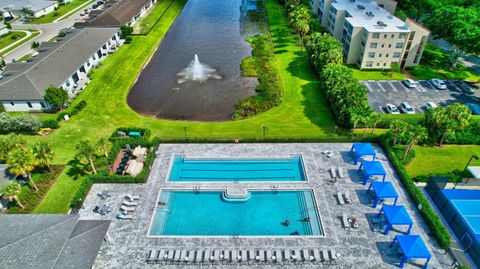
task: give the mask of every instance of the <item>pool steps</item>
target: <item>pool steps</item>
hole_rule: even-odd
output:
[[[248,201],[250,198],[250,194],[246,188],[243,188],[239,186],[229,186],[222,194],[222,198],[224,201],[231,202],[241,202]]]

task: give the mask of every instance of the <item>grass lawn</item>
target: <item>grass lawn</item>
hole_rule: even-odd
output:
[[[378,71],[369,71],[361,70],[354,66],[349,66],[353,73],[353,76],[358,80],[402,80],[407,78],[406,74],[394,72],[384,71],[376,70]]]
[[[17,41],[26,36],[26,34],[27,33],[23,32],[12,31],[0,37],[0,49],[2,49],[12,44]]]
[[[28,54],[27,54],[21,57],[16,59],[17,62],[21,62],[26,60],[32,56],[34,54],[30,53]]]
[[[74,0],[64,5],[61,5],[54,11],[38,18],[34,18],[29,21],[28,23],[39,24],[50,23],[54,21],[56,19],[66,14],[84,4],[88,2],[92,3],[96,1],[94,0]],[[74,13],[70,14],[71,15]]]
[[[133,74],[139,73],[185,4],[186,0],[175,0],[152,31],[147,36],[134,36],[131,44],[125,45],[103,62],[101,67],[93,72],[92,81],[71,106],[83,100],[87,102],[85,109],[68,121],[61,123],[61,128],[46,138],[37,136],[27,138],[32,141],[44,139],[51,143],[57,155],[54,162],[64,164],[73,158],[75,153],[74,146],[80,139],[85,138],[92,140],[109,136],[114,129],[121,126],[150,128],[153,136],[157,136],[163,139],[184,139],[184,127],[186,127],[188,139],[213,139],[230,142],[237,138],[241,141],[247,139],[262,139],[262,130],[265,125],[267,138],[286,139],[309,139],[332,138],[335,124],[318,89],[319,81],[309,64],[306,52],[301,50],[292,34],[282,7],[276,0],[265,0],[276,51],[276,62],[284,92],[281,105],[255,117],[246,120],[223,122],[198,122],[163,120],[153,119],[139,115],[130,109],[126,103],[126,97],[136,78]],[[62,213],[68,210],[70,201],[83,178],[74,179],[68,172],[69,166],[51,189],[36,212],[47,213]],[[166,9],[161,4],[155,9]]]
[[[31,29],[27,31],[29,31],[33,33],[27,38],[16,44],[15,46],[11,47],[8,49],[1,52],[0,55],[4,55],[20,46],[25,43],[39,35],[41,33],[37,30]],[[23,33],[22,33],[24,37],[27,34]]]
[[[153,5],[156,5],[147,12],[149,12],[147,16],[145,16],[138,21],[134,26],[134,33],[137,34],[147,34],[155,25],[163,15],[169,6],[173,4],[174,0],[167,0],[163,1],[158,1]]]
[[[480,157],[480,145],[445,145],[441,147],[421,146],[415,146],[414,151],[415,149],[416,156],[407,166],[407,171],[409,175],[413,177],[424,174],[449,172],[459,168],[462,171],[473,153]],[[473,160],[470,165],[480,165],[480,161]]]

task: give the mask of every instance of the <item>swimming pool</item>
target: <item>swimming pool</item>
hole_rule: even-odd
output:
[[[160,197],[160,202],[166,202],[166,206],[158,206],[154,216],[150,232],[150,236],[230,236],[234,235],[247,236],[288,236],[296,234],[304,236],[319,236],[323,235],[320,219],[312,190],[276,191],[250,191],[248,201],[228,202],[222,199],[222,191],[202,191],[198,192],[188,191],[162,190]],[[301,221],[307,217],[310,221]],[[285,220],[290,222],[287,226]]]
[[[169,177],[169,181],[195,181],[199,182],[218,181],[305,181],[306,179],[301,156],[295,156],[283,158],[243,159],[208,159],[186,158],[181,155],[176,155],[171,168]]]

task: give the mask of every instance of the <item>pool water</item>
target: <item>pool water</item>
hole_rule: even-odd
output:
[[[256,159],[190,159],[179,155],[175,157],[170,173],[169,181],[200,181],[204,182],[213,181],[305,181],[306,179],[301,158],[300,156],[294,156],[286,158]]]
[[[323,234],[313,194],[311,190],[280,191],[276,192],[268,191],[251,191],[249,200],[242,202],[227,202],[222,199],[222,191],[202,191],[198,192],[188,191],[177,191],[163,190],[160,196],[160,201],[168,203],[164,206],[158,206],[150,233],[152,235],[177,236],[229,236],[233,235],[250,236],[287,236],[292,235],[296,232],[303,236],[318,236]],[[300,220],[307,217],[311,218],[309,222]],[[284,224],[284,220],[290,220],[289,226]]]

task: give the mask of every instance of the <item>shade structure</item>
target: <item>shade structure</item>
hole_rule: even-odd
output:
[[[413,222],[406,209],[404,206],[390,205],[384,205],[380,211],[377,216],[379,216],[383,213],[384,214],[387,221],[387,226],[384,232],[385,235],[387,235],[392,227],[394,226],[392,225],[408,225],[409,227],[407,233],[408,234],[410,234],[411,229],[413,225]]]
[[[367,185],[366,184],[368,180],[371,176],[381,176],[383,177],[382,181],[385,181],[386,173],[382,165],[379,161],[362,161],[360,167],[359,166],[359,171],[363,168],[365,173],[365,177],[363,181],[363,185]]]
[[[468,166],[467,168],[470,173],[472,174],[475,179],[480,179],[480,166]]]
[[[425,263],[423,268],[427,268],[428,263],[431,258],[431,255],[426,246],[424,242],[419,235],[397,235],[391,243],[390,246],[391,248],[396,240],[397,241],[401,250],[403,254],[402,258],[400,262],[400,268],[403,268],[404,264],[408,259],[417,258],[422,258],[426,259],[426,263]]]
[[[394,201],[394,205],[396,205],[398,199],[398,195],[392,183],[393,182],[371,182],[371,183],[367,191],[368,193],[372,189],[375,191],[376,197],[372,207],[375,208],[380,200],[381,199],[385,199],[390,198],[395,199]]]
[[[370,143],[353,143],[350,152],[353,152],[354,156],[354,164],[356,165],[359,159],[364,156],[371,156],[374,158],[371,160],[375,160],[376,154],[376,153],[373,147]]]

